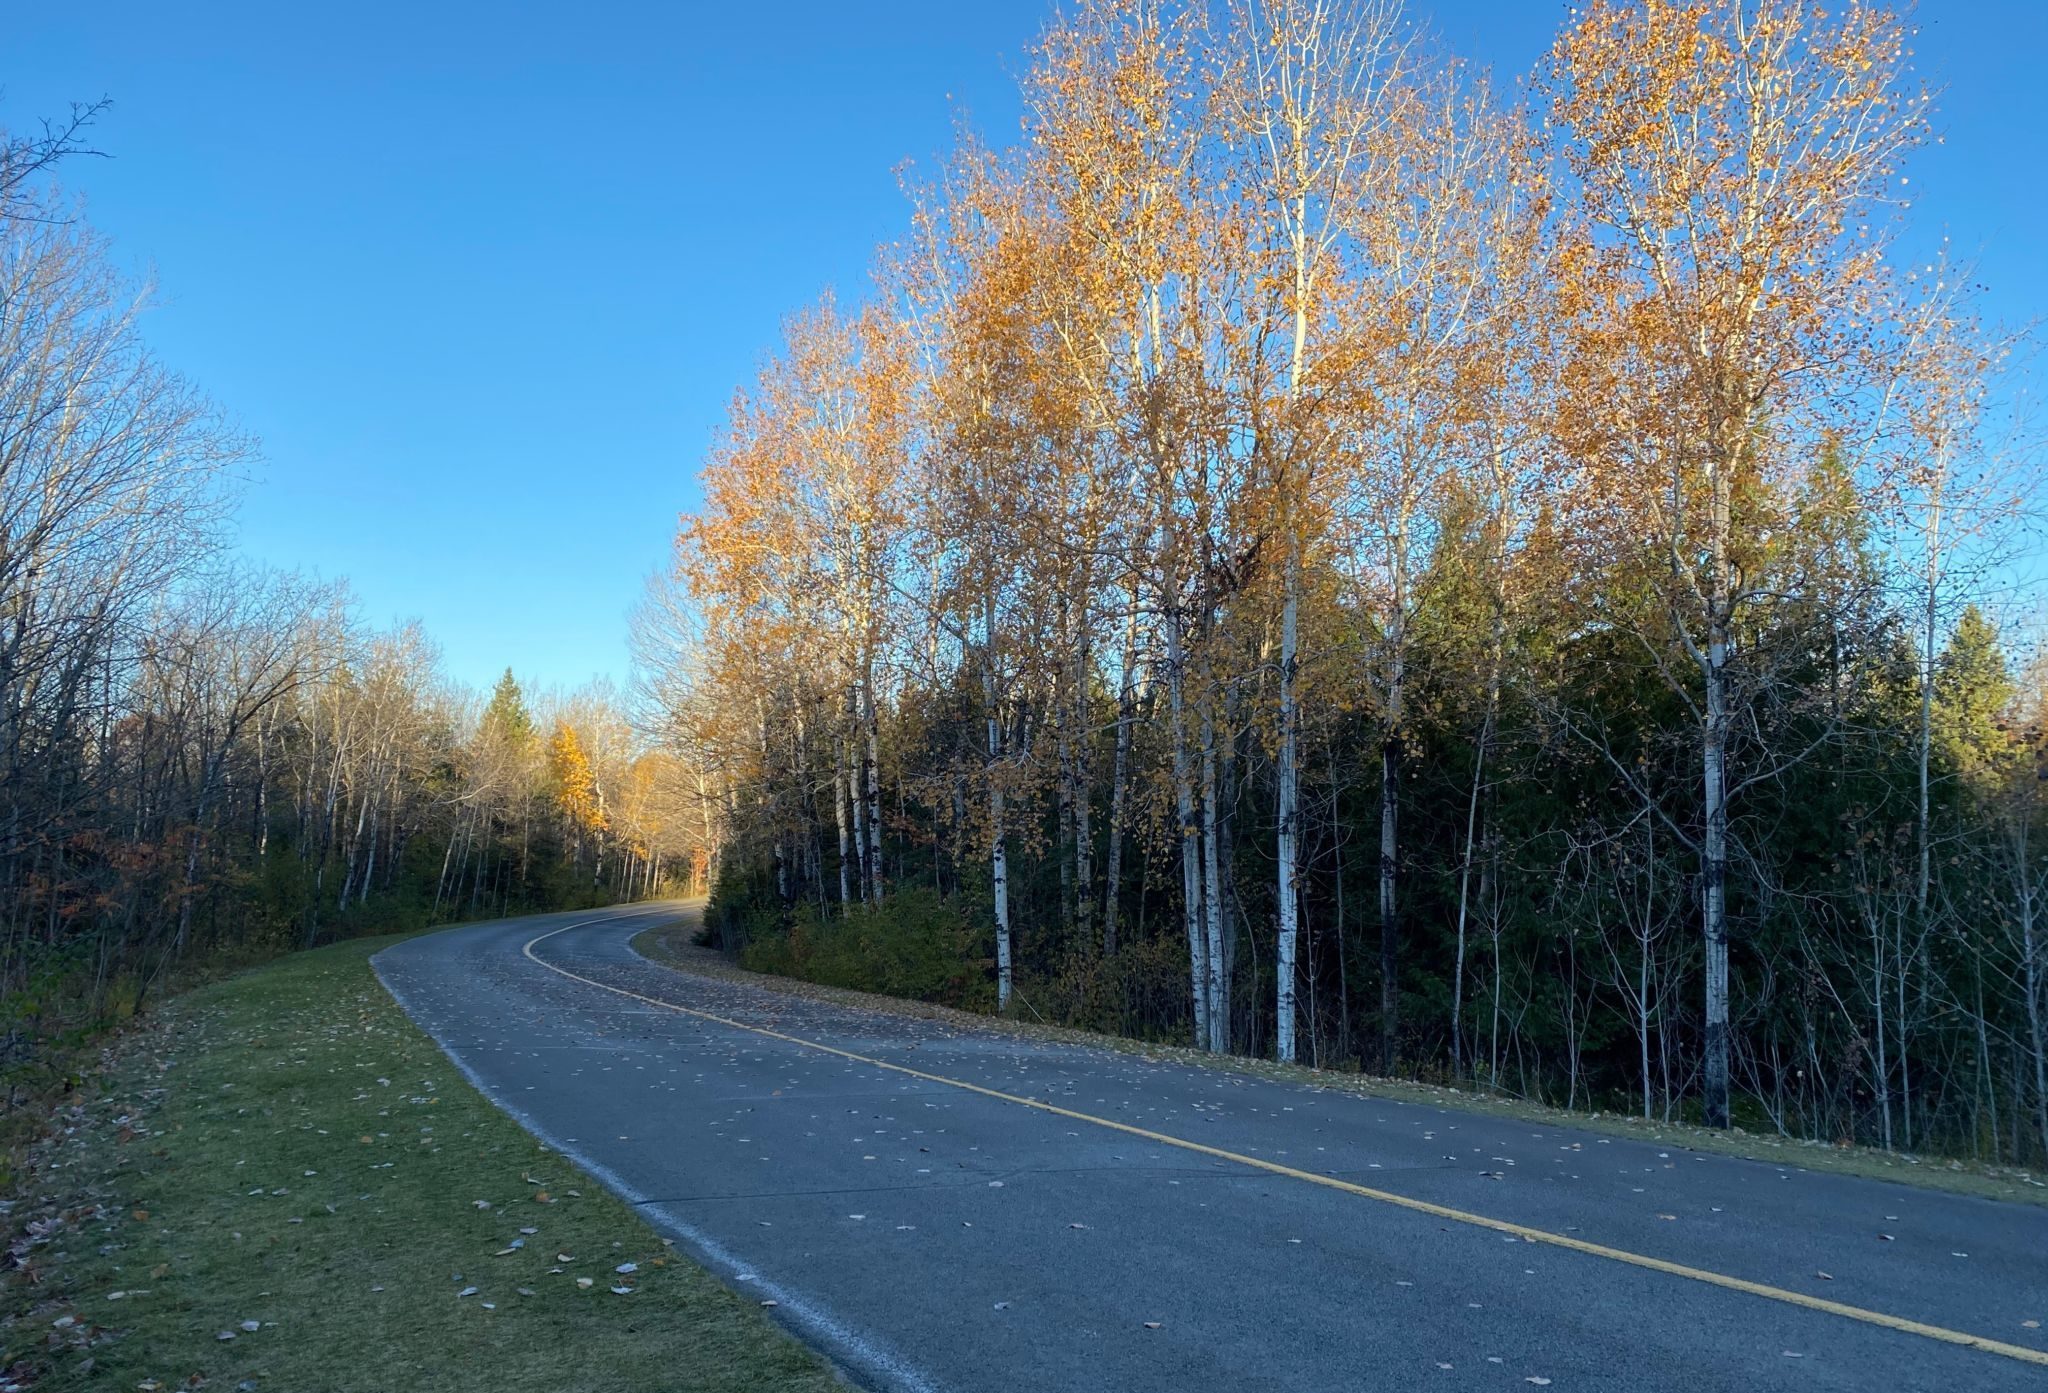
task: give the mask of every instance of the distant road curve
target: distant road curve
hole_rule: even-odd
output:
[[[2048,1211],[1325,1090],[842,1006],[653,965],[628,945],[638,931],[696,907],[637,905],[465,926],[395,944],[373,961],[392,994],[476,1084],[538,1136],[580,1163],[726,1280],[777,1304],[772,1312],[864,1386],[880,1390],[1361,1390],[1365,1389],[2042,1390],[2048,1380]]]

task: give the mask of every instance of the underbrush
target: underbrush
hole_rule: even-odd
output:
[[[991,955],[955,907],[928,890],[910,889],[893,895],[881,905],[822,912],[807,904],[796,908],[787,927],[753,921],[754,933],[739,950],[740,963],[750,970],[972,1010],[991,1010],[995,993],[988,972]]]

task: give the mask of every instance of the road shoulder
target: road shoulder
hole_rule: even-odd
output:
[[[11,1243],[1,1327],[7,1386],[173,1387],[493,1390],[649,1387],[807,1392],[840,1386],[826,1365],[746,1301],[672,1248],[605,1188],[538,1143],[465,1081],[376,981],[368,959],[389,940],[358,941],[299,955],[178,998],[107,1051],[97,1094],[63,1109],[6,1207]]]
[[[1238,1056],[1218,1056],[1183,1047],[1023,1019],[979,1014],[942,1006],[753,972],[737,966],[724,954],[693,942],[702,906],[688,906],[674,919],[640,931],[630,940],[634,953],[658,965],[828,1003],[1032,1039],[1128,1052],[1150,1059],[1234,1072],[1274,1081],[1430,1106],[1482,1117],[1530,1122],[1832,1175],[1881,1180],[1936,1191],[2048,1208],[2048,1179],[2029,1170],[1931,1158],[1735,1131],[1724,1133],[1678,1123],[1647,1122],[1626,1114],[1569,1111],[1519,1099],[1439,1085],[1297,1066]]]

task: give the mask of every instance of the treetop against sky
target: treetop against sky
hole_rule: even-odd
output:
[[[452,675],[481,686],[512,660],[540,686],[626,673],[626,614],[698,492],[696,473],[736,383],[748,377],[782,316],[830,285],[851,300],[868,288],[869,248],[904,236],[910,215],[897,178],[904,160],[929,168],[963,120],[1007,143],[1021,111],[1016,82],[1052,10],[1036,0],[714,7],[624,3],[580,7],[360,4],[344,18],[242,2],[186,10],[128,0],[13,15],[0,121],[18,127],[103,95],[113,99],[93,138],[108,159],[72,162],[63,175],[124,264],[155,277],[160,304],[144,325],[156,350],[264,443],[239,523],[252,558],[349,578],[373,621],[416,615],[444,646]],[[2033,251],[2042,198],[2031,170],[2048,108],[2032,65],[2048,40],[2048,8],[2023,0],[1922,5],[1914,68],[1937,90],[1937,145],[1912,164],[1911,252],[1926,253],[1951,228],[1995,319],[2017,326],[2048,314],[2048,274]],[[1451,50],[1506,77],[1533,70],[1567,8],[1516,0],[1420,1],[1409,8]]]

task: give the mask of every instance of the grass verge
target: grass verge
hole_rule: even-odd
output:
[[[1885,1180],[1933,1190],[2048,1207],[2048,1180],[2025,1169],[1814,1142],[1737,1130],[1725,1132],[1685,1124],[1649,1122],[1628,1114],[1570,1111],[1509,1096],[1419,1082],[1281,1064],[1268,1060],[1208,1053],[1073,1028],[962,1011],[953,1008],[751,972],[691,940],[698,921],[694,918],[645,930],[632,945],[649,959],[696,973],[743,981],[774,991],[957,1025],[1132,1053],[1147,1057],[1286,1082],[1549,1126],[1562,1127],[1825,1173]]]
[[[108,1049],[98,1095],[60,1110],[51,1136],[34,1148],[5,1216],[10,1233],[0,1327],[0,1393],[10,1389],[440,1390],[822,1390],[839,1386],[827,1367],[760,1312],[671,1248],[621,1202],[536,1141],[473,1089],[391,1000],[367,965],[381,938],[309,952],[181,996]]]

